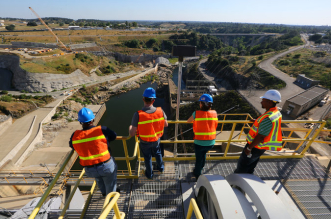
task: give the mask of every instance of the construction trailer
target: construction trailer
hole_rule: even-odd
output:
[[[317,104],[322,100],[323,100],[329,91],[328,89],[319,86],[315,86],[294,96],[286,100],[285,104],[284,104],[282,109],[284,113],[292,117],[293,118],[295,118],[302,114]]]

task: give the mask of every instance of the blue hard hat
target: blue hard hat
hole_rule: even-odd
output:
[[[199,101],[204,102],[210,103],[208,102],[213,103],[213,99],[211,95],[207,94],[203,94],[200,98]]]
[[[78,121],[82,123],[86,123],[92,121],[95,117],[92,111],[92,110],[89,109],[84,107],[84,108],[81,109],[78,113]]]
[[[154,89],[150,87],[149,87],[147,88],[146,88],[143,94],[143,97],[150,98],[156,98],[156,93]]]

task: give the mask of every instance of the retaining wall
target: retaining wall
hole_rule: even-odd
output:
[[[119,53],[114,53],[114,55],[117,61],[128,63],[132,63],[130,62],[137,63],[142,63],[151,62],[157,58],[159,57],[170,58],[173,56],[169,55],[152,55],[148,54],[136,55],[126,55]]]
[[[19,152],[26,142],[30,137],[32,132],[35,121],[37,116],[34,116],[34,117],[31,123],[28,133],[22,138],[20,142],[16,144],[16,145],[0,162],[0,167],[1,167],[5,164],[10,160],[12,160],[17,153],[18,152]]]
[[[44,118],[39,124],[38,130],[36,135],[32,142],[29,145],[21,156],[16,162],[15,165],[19,166],[20,165],[21,165],[29,154],[34,150],[35,144],[36,144],[42,141],[43,137],[42,124],[45,123],[49,122],[56,112],[56,108],[66,99],[72,95],[68,95],[70,96],[65,96],[62,101],[61,101],[53,107],[53,108]],[[26,142],[25,140],[24,144]],[[27,138],[26,140],[28,140]]]

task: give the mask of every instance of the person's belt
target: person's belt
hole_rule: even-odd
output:
[[[86,166],[83,167],[95,167],[101,165],[110,161],[111,159],[111,158],[103,162],[101,162],[97,164]]]

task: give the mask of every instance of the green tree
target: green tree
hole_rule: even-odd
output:
[[[11,31],[15,30],[15,25],[11,24],[13,25],[9,25],[5,27],[7,29],[5,30]]]
[[[62,22],[58,24],[60,25],[58,26],[64,26],[64,23]]]
[[[137,27],[137,25],[138,27],[137,22],[132,22],[132,26],[135,27]]]
[[[29,21],[27,24],[27,26],[38,26],[36,22],[34,21]]]

